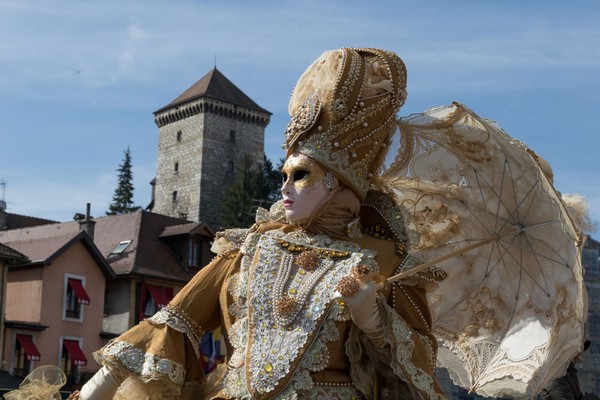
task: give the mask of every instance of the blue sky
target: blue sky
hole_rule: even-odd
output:
[[[287,119],[287,101],[298,76],[324,50],[348,46],[378,47],[398,52],[408,67],[408,100],[399,115],[406,115],[459,100],[480,115],[497,121],[509,134],[524,141],[552,164],[557,189],[564,193],[577,193],[587,197],[594,220],[600,219],[600,168],[597,157],[600,141],[596,120],[600,107],[600,1],[484,1],[480,0],[424,1],[167,1],[138,0],[68,1],[0,0],[0,179],[6,182],[5,198],[9,212],[66,221],[92,203],[92,215],[104,215],[116,186],[116,170],[128,145],[132,152],[136,203],[145,207],[150,200],[150,181],[155,175],[158,131],[151,114],[174,99],[211,69],[216,61],[217,68],[260,105],[274,114],[266,132],[266,155],[275,163],[283,154],[280,148]]]

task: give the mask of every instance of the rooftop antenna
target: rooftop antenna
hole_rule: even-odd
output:
[[[217,55],[215,52],[214,59],[214,69],[216,69],[217,63]]]

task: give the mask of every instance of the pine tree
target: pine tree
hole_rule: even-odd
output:
[[[118,174],[118,185],[113,195],[113,199],[106,214],[107,215],[118,215],[138,211],[141,207],[134,205],[133,200],[134,190],[132,168],[132,160],[129,146],[124,154],[124,158],[122,163],[117,170]]]
[[[281,176],[281,169],[285,160],[280,159],[276,169],[273,168],[273,163],[264,155],[263,172],[259,185],[260,189],[258,193],[258,197],[262,203],[261,206],[268,208],[271,204],[275,202],[280,198]]]

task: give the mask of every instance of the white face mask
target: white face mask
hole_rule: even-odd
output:
[[[290,222],[294,222],[309,218],[330,192],[325,183],[326,171],[310,158],[302,154],[294,153],[287,158],[282,170],[283,182],[281,189],[284,205],[286,217]]]

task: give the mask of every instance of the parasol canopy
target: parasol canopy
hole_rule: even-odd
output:
[[[434,264],[446,272],[448,278],[430,291],[429,297],[433,321],[433,332],[440,345],[437,364],[447,368],[456,384],[485,396],[511,396],[517,398],[532,398],[552,379],[565,373],[568,364],[582,349],[587,308],[581,261],[582,238],[560,194],[553,188],[551,171],[548,165],[523,143],[511,137],[492,121],[481,118],[463,105],[454,103],[449,106],[437,108],[401,119],[400,128],[403,140],[414,143],[414,153],[397,160],[381,177],[387,186],[392,187],[398,204],[403,211],[409,239],[410,252],[425,263],[421,268],[427,268]],[[415,272],[411,269],[389,280],[399,280]]]

